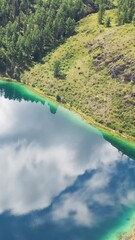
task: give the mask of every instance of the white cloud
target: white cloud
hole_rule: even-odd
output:
[[[9,100],[7,100],[2,97],[0,97],[0,135],[2,135],[8,133],[12,128],[15,124],[15,119],[13,115],[12,106],[11,108],[12,104],[12,103],[9,102]],[[7,103],[8,101],[8,105]]]
[[[94,214],[90,210],[85,202],[81,201],[81,200],[76,198],[76,195],[73,194],[72,196],[68,195],[69,196],[64,197],[60,203],[54,207],[52,217],[54,221],[62,221],[65,219],[70,219],[74,221],[76,225],[87,226],[92,227],[95,223],[96,222]]]
[[[115,206],[116,202],[115,197],[111,193],[106,191],[113,177],[119,161],[126,161],[121,156],[117,149],[107,142],[103,140],[101,136],[95,136],[83,135],[81,131],[74,130],[75,126],[70,129],[67,124],[60,126],[61,124],[56,115],[57,123],[56,123],[58,129],[53,125],[54,123],[49,114],[44,114],[41,120],[41,126],[37,124],[40,119],[40,110],[35,113],[35,106],[27,102],[27,108],[25,102],[18,103],[1,98],[0,107],[0,137],[5,138],[5,142],[0,145],[0,214],[9,209],[14,214],[26,214],[34,210],[42,209],[49,206],[53,203],[53,209],[51,215],[52,219],[60,222],[69,218],[73,220],[75,224],[92,227],[102,221],[102,217],[98,216],[91,207],[95,204],[102,206]],[[83,175],[86,171],[91,173],[93,169],[93,174],[89,180],[85,180],[76,192],[61,195],[57,204],[52,200],[68,187],[73,185],[79,175]],[[119,195],[118,204],[129,204],[135,200],[135,192],[129,190],[127,196],[123,195],[122,190]],[[35,134],[35,143],[33,136],[25,141],[26,133],[30,128],[31,134]],[[49,127],[44,130],[42,127],[48,123]],[[40,219],[38,219],[36,224],[41,224]],[[18,135],[20,140],[16,141]],[[11,139],[7,138],[11,135]],[[10,143],[6,143],[7,139]],[[33,123],[30,122],[32,118]]]
[[[132,207],[135,202],[135,190],[133,189],[129,189],[124,193],[126,194],[122,194],[121,198],[120,196],[121,192],[119,192],[119,196],[121,203],[121,204]]]
[[[53,220],[62,222],[62,220],[71,219],[74,221],[74,224],[80,224],[86,226],[92,227],[98,225],[105,220],[105,216],[103,217],[99,212],[94,210],[93,207],[100,206],[100,210],[103,206],[104,208],[110,207],[113,209],[111,214],[116,216],[119,212],[123,204],[127,205],[134,201],[135,197],[135,193],[131,192],[128,196],[128,203],[123,201],[123,197],[125,193],[121,191],[119,195],[117,189],[113,188],[109,192],[108,189],[110,187],[110,183],[115,176],[117,168],[117,164],[121,161],[121,162],[126,161],[126,158],[121,158],[121,154],[107,142],[100,147],[97,152],[95,151],[90,158],[89,165],[89,172],[93,169],[93,173],[90,178],[83,183],[79,189],[72,193],[67,194],[61,198],[58,203],[54,204],[53,208],[52,215]],[[106,218],[111,217],[110,213],[106,214]],[[127,184],[129,184],[130,180],[126,178]],[[71,212],[75,212],[75,214],[70,214]],[[94,165],[90,164],[94,162]]]
[[[77,151],[64,145],[56,145],[45,148],[41,147],[36,143],[29,143],[25,140],[23,141],[18,141],[18,143],[13,143],[9,145],[2,145],[0,148],[0,211],[1,213],[7,210],[11,209],[14,214],[24,214],[29,212],[33,210],[41,209],[49,206],[54,198],[58,195],[69,186],[73,184],[77,177],[85,172],[86,170],[91,168],[91,159],[84,164],[80,165],[76,159],[77,157]],[[100,172],[94,175],[90,180],[86,182],[86,188],[91,190],[91,191],[103,189],[109,182],[109,175],[105,172]],[[83,205],[82,210],[86,216],[87,206]],[[80,216],[78,211],[75,216]],[[80,206],[82,202],[77,205]]]
[[[100,172],[96,172],[91,179],[86,182],[86,187],[90,188],[92,192],[93,191],[96,191],[102,189],[104,189],[109,183],[112,176],[105,171],[98,171]]]
[[[14,213],[18,214],[22,214],[36,209],[40,209],[48,206],[51,202],[52,198],[56,196],[60,192],[73,182],[79,172],[77,168],[75,170],[72,161],[74,156],[74,152],[61,146],[56,147],[52,147],[48,149],[44,149],[35,144],[29,144],[25,141],[23,142],[18,142],[17,144],[13,144],[9,146],[3,146],[0,149],[0,212],[6,211],[7,209],[11,209]]]

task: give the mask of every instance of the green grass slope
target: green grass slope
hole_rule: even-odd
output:
[[[131,24],[127,24],[123,26],[116,26],[115,10],[110,10],[106,14],[111,17],[111,27],[107,28],[97,23],[97,14],[93,14],[80,21],[76,27],[76,35],[68,39],[65,44],[62,45],[44,59],[44,63],[36,65],[22,76],[22,81],[38,88],[46,95],[56,97],[58,96],[72,107],[88,116],[92,117],[96,121],[114,130],[135,137],[135,27]],[[61,64],[61,68],[60,77],[56,78],[54,76],[54,65],[57,59]]]

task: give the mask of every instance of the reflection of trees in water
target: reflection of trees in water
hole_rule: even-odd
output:
[[[127,143],[125,143],[127,142],[114,136],[112,136],[108,134],[103,134],[104,139],[111,143],[112,145],[113,146],[117,148],[122,154],[122,155],[126,155],[130,157],[130,158],[135,160],[135,148],[134,146]]]
[[[12,83],[4,83],[2,84],[1,82],[0,87],[0,94],[2,97],[3,95],[5,99],[6,98],[10,100],[16,100],[20,102],[23,100],[27,101],[36,102],[42,102],[40,103],[45,104],[45,101],[42,100],[37,98],[36,96],[28,94],[25,90],[26,89],[21,89],[21,87],[17,86]]]
[[[49,108],[50,106],[50,111],[52,114],[56,114],[58,107],[58,106],[52,103],[48,103]]]
[[[16,100],[20,102],[23,100],[33,102],[37,102],[35,103],[39,102],[44,105],[45,105],[46,101],[41,99],[34,95],[27,93],[27,91],[19,86],[17,86],[12,83],[6,82],[8,83],[0,83],[0,96],[4,96],[4,98],[11,100]],[[54,105],[56,104],[51,103],[47,103],[48,107],[49,105],[50,111],[53,114],[55,114],[57,111],[58,106]]]

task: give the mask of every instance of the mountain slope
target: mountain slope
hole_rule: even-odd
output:
[[[29,67],[33,65],[33,62],[37,62],[41,61],[43,56],[44,56],[59,45],[65,41],[65,39],[74,34],[75,27],[75,23],[82,18],[92,12],[97,11],[97,4],[95,4],[95,0],[89,0],[86,4],[81,0],[20,0],[13,0],[15,1],[7,0],[0,0],[0,73],[11,77],[17,79],[19,79],[22,72]]]
[[[111,23],[112,27],[106,28],[102,25],[97,25],[97,14],[91,15],[80,21],[76,28],[76,35],[68,39],[65,44],[62,45],[44,59],[44,64],[38,64],[22,76],[22,81],[29,83],[38,88],[46,95],[55,97],[58,101],[67,102],[72,107],[78,109],[87,116],[91,116],[94,120],[122,133],[123,132],[131,136],[135,137],[135,43],[135,27],[131,24],[127,24],[123,26],[116,26],[115,10],[112,10],[107,12],[107,16],[111,17]],[[57,61],[59,64],[59,73],[57,77],[54,77],[54,68]]]

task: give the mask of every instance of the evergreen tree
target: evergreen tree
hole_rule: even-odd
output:
[[[118,25],[122,25],[123,24],[132,22],[134,14],[135,14],[135,0],[118,0],[118,11],[117,15],[118,21]]]
[[[135,27],[135,16],[134,14],[132,22]]]
[[[41,0],[0,0],[0,72],[4,73],[11,76],[13,78],[19,78],[19,75],[26,69],[33,65],[33,63],[41,60],[44,56],[55,48],[60,44],[64,42],[66,38],[74,34],[75,30],[75,26],[76,22],[85,16],[90,13],[90,8],[92,12],[97,10],[99,1],[99,22],[103,24],[105,5],[109,0]],[[58,62],[55,67],[56,75],[59,75],[59,67]]]
[[[60,77],[61,73],[61,62],[58,60],[56,60],[54,64],[54,77]]]
[[[112,18],[108,17],[105,19],[105,27],[110,27],[111,25],[111,19]]]
[[[98,22],[99,24],[103,24],[105,13],[105,1],[103,0],[99,0],[99,5],[98,18]]]

